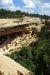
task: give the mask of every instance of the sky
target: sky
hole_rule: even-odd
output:
[[[50,0],[0,0],[0,9],[3,9],[1,8],[8,10],[14,11],[19,10],[31,13],[36,13],[37,15],[37,13],[42,15],[46,14],[44,15],[50,15]]]

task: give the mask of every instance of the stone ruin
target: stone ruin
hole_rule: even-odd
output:
[[[22,47],[23,44],[27,43],[27,44],[30,44],[32,41],[36,41],[37,40],[37,37],[36,36],[38,32],[40,32],[41,29],[42,28],[42,26],[44,26],[44,24],[43,25],[41,21],[40,18],[27,18],[27,17],[23,21],[19,21],[17,22],[17,20],[16,19],[8,19],[9,20],[5,19],[5,21],[3,23],[0,24],[3,24],[4,23],[5,24],[0,26],[0,52],[2,52],[2,53],[8,53],[14,50],[17,50],[18,51]],[[2,20],[0,20],[1,22]],[[10,21],[11,20],[11,21]],[[6,22],[6,23],[5,22]],[[10,23],[11,22],[11,23]]]

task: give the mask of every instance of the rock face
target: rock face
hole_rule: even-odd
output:
[[[41,23],[43,22],[39,19],[41,18],[26,18],[28,17],[24,18],[22,21],[15,19],[0,19],[0,52],[6,54],[4,53],[8,53],[14,50],[18,50],[17,51],[22,47],[22,45],[26,43],[29,44],[33,41],[36,41],[37,40],[36,35],[39,31],[40,33],[40,31],[42,27],[43,26],[45,26]]]
[[[23,67],[19,64],[10,58],[5,56],[1,54],[0,55],[0,75],[31,75],[29,73],[31,72],[29,71],[25,68]]]
[[[8,35],[14,33],[20,33],[18,32],[24,33],[22,32],[26,33],[30,33],[31,31],[31,29],[27,28],[27,29],[23,27],[21,28],[20,26],[19,28],[15,28],[5,29],[0,31],[0,36],[3,36]]]
[[[41,20],[38,18],[27,18],[21,21],[18,19],[0,19],[0,36],[8,35],[12,33],[19,32],[30,33],[31,32],[33,28],[35,28],[39,31],[40,31],[42,24]]]

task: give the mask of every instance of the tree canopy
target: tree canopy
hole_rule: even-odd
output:
[[[35,17],[40,17],[42,19],[43,18],[47,19],[50,18],[50,16],[46,15],[42,15],[33,13],[34,14],[26,12],[22,12],[21,10],[11,11],[10,10],[0,9],[0,18],[19,18],[24,16],[22,15],[26,16]]]

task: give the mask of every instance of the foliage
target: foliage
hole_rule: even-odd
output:
[[[49,19],[50,17],[50,16],[46,15],[42,15],[33,13],[34,14],[26,12],[22,12],[21,10],[12,11],[3,9],[0,9],[0,18],[19,18],[24,16],[37,17],[41,18],[41,19],[45,18],[43,19]]]

